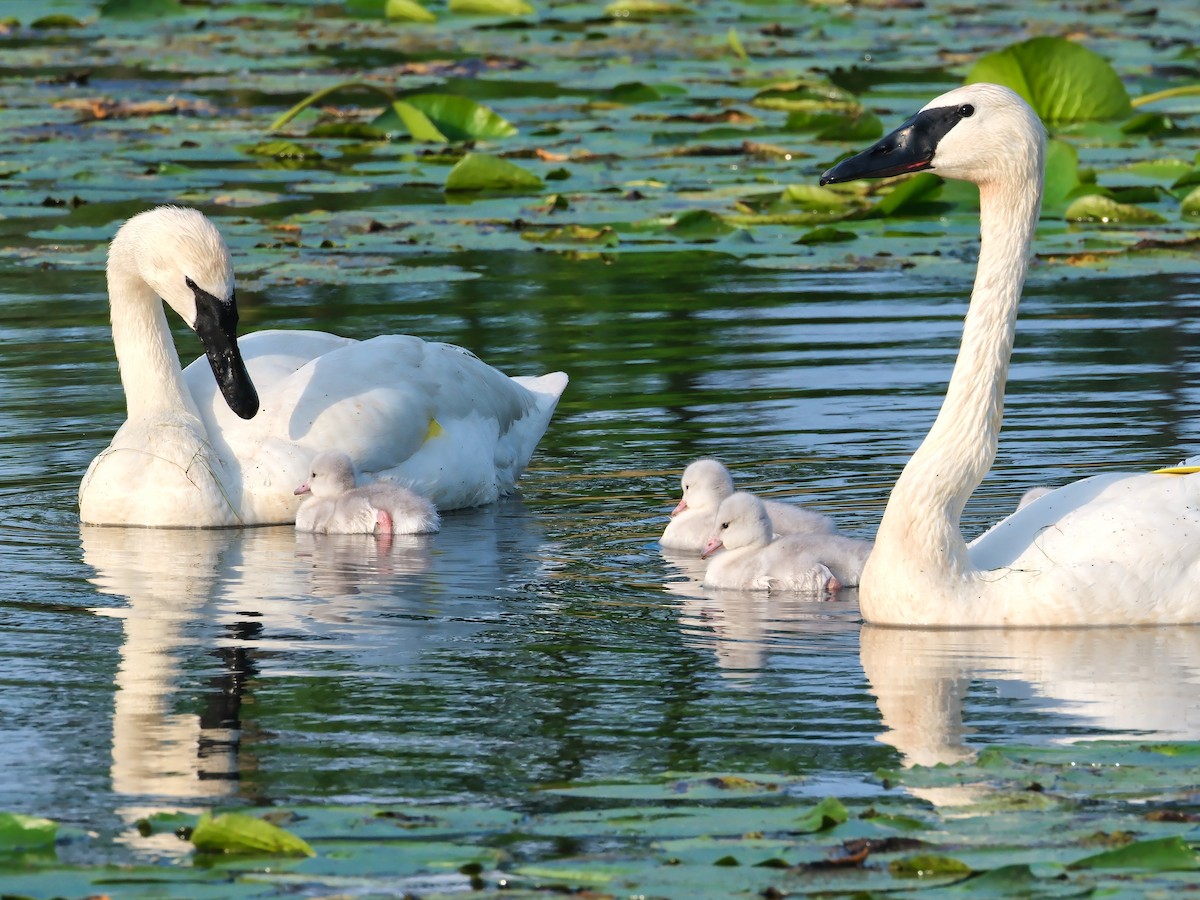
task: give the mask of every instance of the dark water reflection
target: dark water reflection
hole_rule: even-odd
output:
[[[537,804],[528,788],[562,780],[685,769],[808,773],[816,790],[850,791],[880,765],[954,759],[985,742],[1123,735],[1200,738],[1200,631],[908,632],[860,628],[854,604],[705,595],[655,545],[685,462],[705,452],[724,456],[746,485],[830,512],[850,533],[870,537],[890,484],[935,413],[956,346],[966,286],[906,273],[811,275],[752,269],[718,255],[635,254],[609,260],[526,254],[426,261],[478,271],[482,279],[362,288],[310,287],[268,297],[245,290],[246,327],[318,327],[357,336],[396,329],[464,344],[513,374],[567,369],[574,380],[517,499],[447,517],[442,534],[381,544],[370,538],[298,536],[286,528],[191,533],[78,527],[73,506],[78,478],[124,416],[97,272],[0,276],[0,548],[1,808],[43,814],[117,835],[149,855],[178,848],[137,838],[126,823],[149,811],[236,803],[461,798],[510,806]],[[1061,280],[1039,271],[1025,303],[998,466],[968,508],[964,526],[973,535],[1011,507],[1024,488],[1109,469],[1142,469],[1197,452],[1200,282],[1193,278]]]

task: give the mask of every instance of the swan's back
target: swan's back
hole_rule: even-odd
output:
[[[568,380],[565,374],[510,378],[462,348],[405,335],[383,335],[362,342],[316,332],[267,331],[250,334],[240,342],[246,364],[263,400],[258,417],[247,422],[232,415],[216,390],[201,358],[187,367],[184,376],[219,455],[240,467],[249,521],[289,521],[296,510],[287,488],[304,478],[307,461],[323,447],[339,446],[355,459],[364,477],[393,479],[430,498],[438,507],[450,509],[483,504],[513,491],[549,421]]]

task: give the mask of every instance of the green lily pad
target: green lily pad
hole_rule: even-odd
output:
[[[846,808],[837,798],[829,797],[822,801],[798,819],[790,831],[797,833],[814,833],[827,830],[848,821],[849,814]]]
[[[402,102],[424,114],[446,138],[452,141],[469,140],[491,140],[515,136],[518,132],[516,127],[489,108],[466,97],[448,94],[423,93],[408,96]]]
[[[1059,37],[1043,36],[1018,43],[981,58],[967,76],[966,83],[991,82],[1006,85],[1022,96],[1044,120],[1054,123],[1115,119],[1128,115],[1131,109],[1129,97],[1120,78],[1106,59],[1088,48]]]
[[[209,853],[244,854],[261,854],[291,856],[316,856],[315,852],[307,842],[286,830],[256,817],[240,813],[226,813],[214,817],[210,814],[203,815],[192,832],[191,840],[198,851]]]
[[[672,233],[681,238],[688,240],[710,240],[725,236],[737,230],[737,226],[728,222],[720,215],[707,210],[690,210],[678,216],[669,228]]]
[[[924,878],[944,876],[959,876],[971,874],[972,868],[960,860],[951,857],[934,854],[920,854],[891,861],[888,866],[889,872],[899,878]]]
[[[53,847],[57,832],[57,824],[51,820],[22,814],[5,812],[0,814],[0,853],[31,850]]]
[[[433,23],[437,21],[437,16],[419,3],[414,0],[387,0],[384,10],[384,16],[389,20],[422,23]]]
[[[1104,196],[1092,194],[1078,198],[1069,205],[1064,214],[1064,218],[1068,221],[1079,223],[1107,225],[1122,224],[1155,224],[1165,222],[1164,217],[1152,210],[1131,204],[1121,203]]]
[[[250,155],[289,160],[317,160],[322,158],[321,154],[316,150],[302,146],[294,142],[285,140],[274,140],[260,142],[242,148],[244,152]]]
[[[83,27],[81,22],[73,16],[62,14],[51,14],[33,20],[30,24],[30,28],[36,30],[67,29],[78,28]]]
[[[100,6],[99,12],[102,17],[127,20],[150,19],[184,14],[185,10],[179,0],[106,0]]]
[[[445,184],[445,191],[485,191],[489,190],[518,191],[540,190],[543,186],[542,179],[511,162],[491,155],[479,153],[467,153],[448,174]]]
[[[857,198],[850,194],[813,184],[802,183],[789,185],[771,207],[773,211],[789,208],[798,208],[806,210],[825,212],[845,210],[855,204]]]
[[[1069,865],[1070,869],[1135,869],[1143,871],[1187,871],[1200,870],[1200,856],[1181,836],[1140,841],[1080,859]]]
[[[889,217],[910,211],[912,207],[931,198],[943,186],[942,178],[927,172],[922,172],[898,182],[887,195],[883,196],[866,214],[870,217]]]
[[[413,140],[430,143],[445,143],[449,140],[424,112],[405,101],[394,101],[370,123],[371,127],[382,131],[388,134],[407,133]]]
[[[450,0],[448,8],[451,13],[466,15],[518,16],[533,15],[536,9],[526,0]]]
[[[796,243],[805,245],[843,242],[855,240],[857,236],[854,232],[847,231],[828,226],[823,226],[811,230],[802,235],[797,239]]]
[[[660,0],[613,0],[604,9],[604,14],[612,18],[649,19],[664,17],[687,16],[692,15],[694,11],[689,7]]]
[[[1196,187],[1187,194],[1183,199],[1181,203],[1181,213],[1186,216],[1200,216],[1200,187]]]

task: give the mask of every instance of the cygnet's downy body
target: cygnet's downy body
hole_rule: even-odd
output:
[[[727,468],[716,459],[702,458],[691,463],[685,470],[681,479],[683,495],[660,539],[660,545],[667,549],[700,553],[713,532],[718,508],[724,500],[734,493],[733,480]],[[775,501],[763,501],[774,534],[830,534],[836,530],[834,523],[827,517],[794,504]]]
[[[441,522],[435,507],[429,500],[404,487],[390,483],[378,482],[356,487],[356,473],[351,459],[344,453],[326,452],[318,455],[312,462],[310,479],[295,489],[296,495],[308,495],[297,512],[296,530],[306,532],[351,534],[358,533],[415,534],[438,532]]]
[[[836,593],[840,588],[857,585],[872,543],[835,534],[817,534],[772,536],[772,524],[762,501],[747,492],[736,492],[723,501],[718,510],[714,530],[702,553],[707,557],[723,549],[708,565],[703,583],[707,588],[803,592],[813,594]]]

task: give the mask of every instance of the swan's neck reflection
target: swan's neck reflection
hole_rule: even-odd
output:
[[[876,697],[885,732],[878,739],[897,748],[905,765],[952,763],[971,757],[977,748],[967,744],[963,705],[971,683],[980,680],[1018,686],[1018,692],[1037,698],[1040,710],[1059,717],[1059,740],[1071,740],[1067,732],[1086,729],[1088,737],[1193,740],[1200,735],[1200,628],[952,630],[896,629],[864,625],[861,634],[861,659],[864,672]],[[967,802],[973,797],[956,789],[925,797],[939,803]]]

